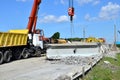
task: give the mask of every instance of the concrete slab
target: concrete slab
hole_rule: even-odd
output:
[[[79,42],[75,42],[73,43],[67,44],[69,43],[65,44],[48,44],[47,54],[46,55],[48,59],[60,59],[70,56],[89,56],[93,55],[98,54],[100,49],[98,44],[96,43],[85,43],[81,42],[83,43]]]

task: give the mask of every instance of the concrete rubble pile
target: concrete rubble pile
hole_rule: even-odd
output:
[[[55,61],[56,64],[74,65],[74,66],[76,65],[82,67],[80,69],[84,67],[87,72],[87,69],[88,69],[93,66],[95,63],[98,62],[98,60],[100,60],[101,57],[102,57],[102,55],[98,55],[98,54],[97,55],[92,55],[92,56],[69,56],[69,57],[63,58],[61,60],[57,60]],[[74,73],[74,71],[73,71],[73,75],[66,75],[67,74],[59,76],[57,79],[54,80],[74,80],[72,79],[73,75],[75,75],[75,74],[82,74],[82,72],[79,72],[78,69],[76,73]],[[89,66],[90,66],[90,67]],[[88,67],[89,67],[89,68]],[[71,76],[72,76],[72,77]]]
[[[56,60],[55,63],[60,64],[73,65],[82,65],[80,66],[86,65],[90,65],[91,62],[97,61],[100,57],[100,54],[99,56],[97,55],[94,55],[86,57],[80,56],[71,56],[63,58],[60,60]]]

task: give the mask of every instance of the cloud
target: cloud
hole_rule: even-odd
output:
[[[66,4],[65,0],[55,0],[53,3],[56,5],[60,4],[65,5],[66,5]]]
[[[102,7],[101,10],[99,14],[99,18],[104,19],[106,20],[107,18],[107,20],[112,19],[113,19],[117,18],[120,14],[119,15],[120,11],[120,5],[119,5],[115,3],[109,2],[108,5]]]
[[[110,20],[115,19],[120,16],[120,5],[116,4],[117,3],[107,2],[109,3],[105,6],[103,6],[98,14],[99,15],[95,17],[91,17],[90,14],[86,14],[85,16],[85,20],[89,21],[100,20]]]
[[[100,3],[100,0],[76,0],[80,6],[87,4],[89,4],[89,3],[93,5],[96,5]]]
[[[69,21],[69,20],[68,16],[63,15],[63,16],[58,17],[57,23],[58,22],[64,22]]]
[[[91,21],[95,21],[99,19],[96,17],[91,17],[90,14],[86,14],[84,18],[86,19],[84,20]]]
[[[93,5],[96,5],[100,3],[100,2],[101,1],[97,0],[93,2]]]
[[[65,15],[59,16],[59,17],[52,15],[47,15],[45,16],[39,20],[41,23],[48,23],[55,22],[60,23],[61,22],[65,22],[69,21],[69,17]]]
[[[89,21],[90,19],[90,15],[88,14],[85,15],[85,20]]]
[[[61,5],[62,4],[65,4],[65,1],[64,0],[60,0]]]
[[[18,2],[26,2],[28,0],[15,0]]]

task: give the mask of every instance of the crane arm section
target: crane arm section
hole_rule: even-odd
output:
[[[29,31],[29,33],[34,33],[35,31],[37,19],[38,9],[39,9],[39,5],[41,2],[41,0],[34,0],[34,1],[31,13],[29,19],[28,23],[27,28]]]

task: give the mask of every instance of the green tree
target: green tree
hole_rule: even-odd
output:
[[[57,32],[56,33],[55,32],[51,38],[54,39],[59,39],[60,38],[60,34],[61,33]]]

